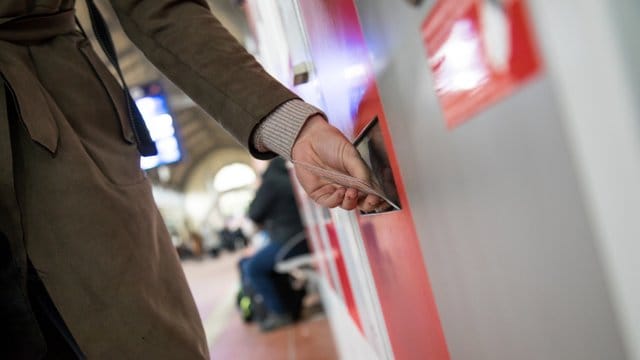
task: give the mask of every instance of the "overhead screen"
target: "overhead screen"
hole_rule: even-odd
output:
[[[137,105],[143,117],[152,138],[156,145],[158,152],[156,156],[141,157],[141,167],[146,170],[163,165],[175,163],[182,159],[182,153],[178,134],[175,127],[174,120],[169,110],[166,95],[159,84],[154,83],[137,88],[132,91]]]

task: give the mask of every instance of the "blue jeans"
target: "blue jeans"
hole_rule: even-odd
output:
[[[282,281],[278,282],[278,275],[274,271],[276,256],[282,247],[282,244],[275,243],[271,243],[260,250],[243,264],[242,267],[249,279],[250,283],[259,294],[263,297],[265,306],[268,311],[279,314],[285,314],[291,310],[287,308],[288,296],[291,290],[282,285]],[[307,243],[303,241],[292,249],[285,257],[285,259],[308,252]]]

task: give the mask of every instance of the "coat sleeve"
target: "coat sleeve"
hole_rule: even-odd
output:
[[[134,44],[139,47],[149,60],[246,147],[250,147],[251,134],[256,125],[282,104],[298,97],[265,72],[257,62],[230,34],[213,15],[204,0],[110,0],[123,28]]]

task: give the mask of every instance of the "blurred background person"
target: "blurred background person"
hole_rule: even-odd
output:
[[[242,267],[255,291],[263,297],[266,315],[260,323],[262,331],[269,331],[292,323],[299,311],[301,298],[297,297],[285,279],[275,273],[274,268],[278,261],[309,252],[301,220],[296,203],[290,178],[285,162],[282,158],[276,158],[271,162],[262,176],[262,182],[248,211],[248,216],[252,221],[265,230],[269,237],[269,243],[247,260],[246,265]]]

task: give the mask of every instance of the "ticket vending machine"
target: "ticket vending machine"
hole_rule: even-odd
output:
[[[320,1],[300,0],[296,5],[306,39],[312,72],[307,82],[295,87],[305,99],[319,99],[318,106],[325,110],[331,123],[343,132],[355,144],[363,158],[371,168],[385,195],[395,206],[382,213],[366,214],[336,210],[327,211],[313,204],[299,190],[315,253],[322,258],[320,265],[328,285],[324,292],[326,302],[332,303],[330,315],[340,350],[348,350],[343,358],[374,358],[366,355],[370,350],[379,358],[399,358],[447,359],[448,354],[415,229],[415,221],[409,209],[407,196],[387,124],[387,118],[379,96],[372,65],[353,1],[335,0]]]
[[[248,0],[249,5],[270,11],[252,19],[258,29],[273,30],[261,43],[263,50],[288,48],[289,55],[265,59],[280,64],[273,73],[306,100],[325,110],[332,123],[354,142],[376,173],[386,195],[398,204],[398,209],[376,215],[319,208],[299,188],[298,194],[320,273],[323,298],[340,354],[345,359],[581,359],[640,359],[640,291],[638,287],[640,221],[640,105],[639,42],[633,37],[640,23],[640,5],[637,1],[547,0]]]

